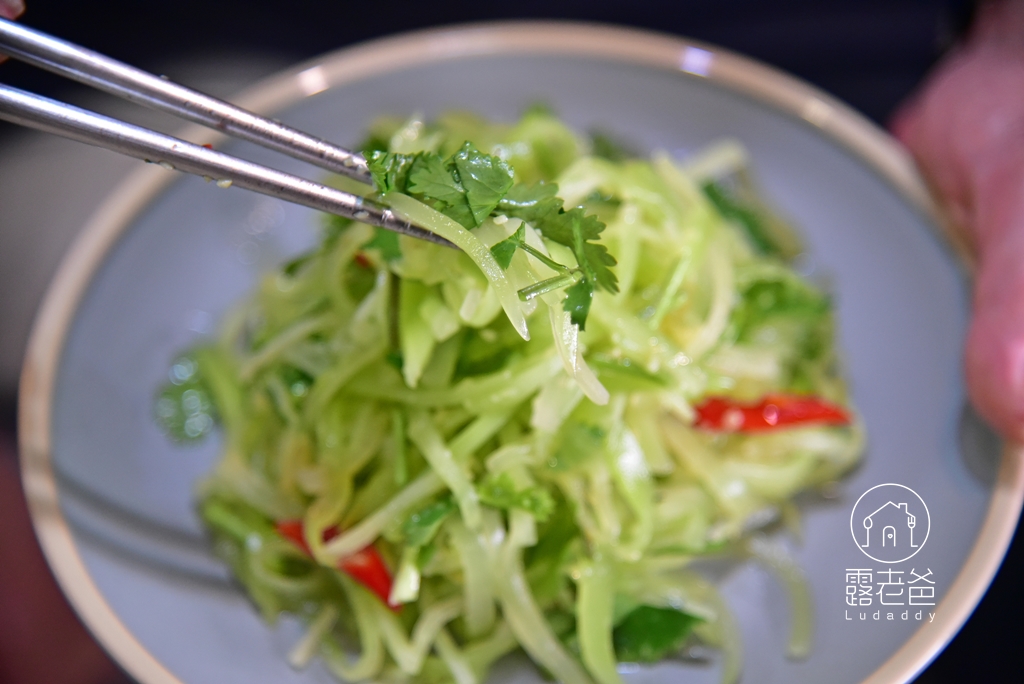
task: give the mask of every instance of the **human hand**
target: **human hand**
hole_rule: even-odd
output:
[[[22,0],[0,0],[0,17],[11,19],[18,17],[24,10],[24,5]]]
[[[967,231],[976,249],[978,264],[973,297],[973,316],[965,353],[965,367],[970,397],[982,416],[1006,437],[1024,441],[1024,0],[997,0],[981,4],[977,20],[965,43],[939,65],[916,96],[902,108],[892,123],[893,132],[909,149],[956,224]]]

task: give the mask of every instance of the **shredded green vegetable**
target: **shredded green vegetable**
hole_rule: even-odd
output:
[[[496,124],[457,112],[432,121],[381,118],[370,131],[368,156],[379,196],[399,214],[453,241],[458,251],[332,217],[319,246],[270,274],[215,340],[177,358],[156,403],[156,415],[172,438],[192,442],[223,426],[224,456],[199,489],[199,510],[221,554],[268,621],[287,611],[305,619],[310,627],[289,658],[299,668],[318,655],[343,680],[480,683],[495,660],[520,647],[548,674],[561,682],[619,684],[619,662],[654,662],[701,642],[723,652],[723,681],[733,681],[740,671],[738,631],[721,598],[691,565],[707,555],[755,556],[780,573],[795,603],[790,654],[803,657],[811,647],[810,598],[797,567],[776,548],[750,542],[751,533],[777,519],[797,492],[832,482],[855,464],[862,436],[858,424],[798,424],[751,432],[708,429],[697,424],[701,402],[712,396],[744,406],[768,396],[797,395],[849,406],[834,347],[831,301],[792,269],[795,235],[753,192],[743,151],[727,141],[689,160],[630,158],[606,136],[585,138],[539,107],[514,124]]]

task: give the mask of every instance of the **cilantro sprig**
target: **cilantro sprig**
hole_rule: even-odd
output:
[[[621,662],[653,663],[682,648],[695,626],[702,621],[699,617],[694,616],[680,610],[644,605],[640,605],[622,619],[613,632],[613,644],[617,659]]]
[[[447,159],[428,151],[411,154],[389,153],[378,150],[368,153],[369,168],[379,192],[398,191],[412,196],[451,218],[467,229],[477,228],[490,216],[504,215],[530,224],[547,239],[567,247],[572,251],[576,264],[572,267],[559,263],[526,243],[524,225],[507,239],[493,246],[491,251],[502,268],[508,269],[516,250],[523,250],[555,271],[557,275],[520,290],[519,295],[525,300],[562,288],[567,291],[562,308],[569,313],[571,321],[583,331],[595,291],[601,289],[614,293],[618,292],[618,281],[612,269],[617,261],[598,240],[606,226],[582,207],[565,208],[556,184],[542,181],[530,184],[514,183],[514,170],[500,158],[480,151],[467,142]]]
[[[541,523],[546,522],[555,508],[555,503],[550,493],[545,489],[539,486],[534,486],[521,489],[517,489],[511,477],[507,472],[496,475],[491,475],[482,481],[478,487],[478,494],[481,502],[492,507],[506,510],[515,508],[526,511],[535,517]]]
[[[594,216],[586,213],[583,206],[565,210],[562,199],[557,197],[558,185],[541,181],[532,185],[518,184],[498,203],[498,211],[510,217],[518,218],[534,226],[545,238],[570,248],[577,262],[576,268],[556,267],[526,243],[519,231],[492,248],[492,253],[497,250],[510,261],[515,248],[523,249],[560,273],[556,276],[527,288],[532,296],[561,287],[567,287],[563,309],[570,313],[571,320],[583,330],[595,290],[600,288],[613,293],[619,292],[617,279],[611,268],[617,263],[605,246],[597,242],[606,226]]]
[[[411,154],[390,153],[379,151],[370,152],[368,162],[373,179],[380,192],[396,191],[411,195],[447,215],[467,229],[476,228],[490,215],[513,185],[513,172],[507,163],[497,157],[480,152],[470,142],[466,143],[448,159],[442,159],[439,154],[427,151]]]

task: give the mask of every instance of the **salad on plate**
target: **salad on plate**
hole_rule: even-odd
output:
[[[198,509],[219,553],[267,621],[291,612],[308,625],[289,658],[299,668],[318,656],[341,680],[478,684],[498,658],[521,648],[545,675],[567,684],[619,684],[621,663],[653,663],[701,644],[721,651],[723,681],[735,681],[741,669],[738,631],[720,594],[696,567],[706,557],[754,558],[777,572],[794,606],[788,654],[805,656],[811,646],[811,598],[796,564],[757,531],[798,519],[795,494],[834,482],[858,462],[863,437],[839,370],[830,297],[794,270],[801,246],[794,233],[756,194],[743,147],[725,140],[681,161],[661,152],[640,159],[604,134],[581,135],[539,106],[509,125],[454,111],[431,121],[385,117],[372,124],[365,147],[376,186],[345,187],[376,196],[401,216],[452,241],[457,250],[336,217],[326,219],[321,244],[266,276],[252,296],[223,321],[221,336],[176,358],[156,402],[156,415],[173,439],[189,442],[223,430],[223,456],[198,489]]]

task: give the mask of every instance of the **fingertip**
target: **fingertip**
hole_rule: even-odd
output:
[[[0,17],[10,19],[14,19],[21,15],[24,11],[25,7],[22,0],[0,0]]]
[[[888,129],[890,133],[906,147],[911,148],[912,144],[913,131],[919,117],[919,105],[917,97],[913,97],[909,100],[904,102],[898,109],[888,122]]]
[[[965,356],[965,367],[969,394],[973,404],[981,416],[1004,437],[1017,441],[1024,441],[1024,330],[1018,330],[996,312],[983,310],[976,313],[970,329]]]

